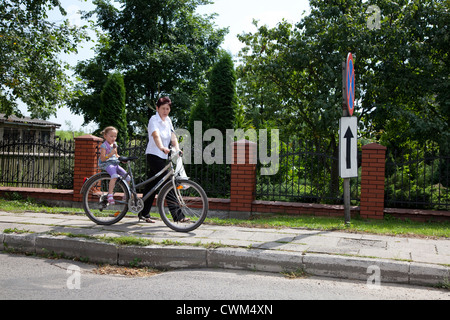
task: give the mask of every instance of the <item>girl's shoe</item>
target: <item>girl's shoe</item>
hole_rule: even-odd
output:
[[[114,205],[115,203],[115,201],[112,194],[108,194],[108,204],[110,205]]]

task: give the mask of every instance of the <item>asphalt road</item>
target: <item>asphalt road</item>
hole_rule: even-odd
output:
[[[281,275],[256,272],[206,269],[190,270],[176,270],[164,272],[142,278],[128,277],[121,275],[99,275],[92,272],[98,266],[71,261],[46,259],[13,254],[0,253],[0,299],[28,299],[35,300],[74,299],[127,300],[131,299],[160,300],[180,300],[173,304],[173,309],[177,306],[184,307],[183,301],[196,300],[343,300],[355,299],[386,300],[450,300],[450,291],[431,288],[388,284],[382,284],[375,286],[362,282],[345,281],[328,278],[309,277],[291,280]],[[189,309],[177,309],[178,311],[189,312]]]

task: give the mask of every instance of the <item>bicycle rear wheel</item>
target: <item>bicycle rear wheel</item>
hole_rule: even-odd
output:
[[[201,186],[194,182],[189,180],[186,180],[180,183],[177,183],[175,191],[172,182],[167,183],[161,190],[158,195],[158,200],[157,204],[160,215],[165,224],[170,228],[178,232],[189,232],[194,230],[200,226],[204,221],[208,213],[209,206],[207,196]]]
[[[127,187],[123,181],[118,179],[115,185],[113,195],[114,193],[115,204],[113,205],[109,204],[107,199],[108,195],[109,184],[111,180],[110,175],[106,173],[94,177],[87,181],[87,184],[84,188],[83,198],[82,199],[85,212],[89,219],[99,225],[111,225],[117,223],[125,216],[128,211],[128,203],[130,196]]]

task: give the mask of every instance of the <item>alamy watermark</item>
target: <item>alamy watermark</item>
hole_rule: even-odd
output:
[[[257,164],[259,159],[260,164],[265,165],[261,169],[260,175],[275,175],[279,170],[279,129],[271,129],[269,135],[269,130],[263,129],[257,131],[254,129],[227,129],[224,137],[222,132],[217,129],[212,129],[206,130],[203,134],[202,122],[197,120],[194,124],[194,136],[188,130],[182,129],[176,130],[176,134],[180,139],[180,147],[184,152],[183,161],[186,164],[200,164],[204,163],[209,165],[214,164],[234,164],[235,160],[237,164],[245,164],[245,152],[244,148],[237,148],[237,156],[235,157],[234,153],[233,142],[246,139],[254,144],[248,158],[248,164]],[[203,148],[205,142],[210,144]]]
[[[367,270],[367,274],[371,274],[370,275],[367,280],[367,288],[370,289],[377,290],[381,289],[381,271],[380,267],[376,265],[371,265],[373,266],[369,266]]]
[[[81,268],[75,265],[70,265],[67,269],[67,273],[71,275],[67,278],[66,284],[68,289],[71,290],[80,290],[81,288]]]
[[[366,13],[370,15],[367,21],[367,27],[371,30],[377,30],[381,28],[381,9],[376,5],[370,5],[367,10]]]

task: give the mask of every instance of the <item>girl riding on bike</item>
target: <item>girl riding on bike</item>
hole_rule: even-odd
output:
[[[115,127],[110,127],[105,128],[102,132],[102,134],[105,140],[100,149],[100,156],[98,164],[99,168],[105,170],[112,178],[109,184],[108,201],[109,205],[114,205],[115,201],[113,196],[113,192],[117,179],[121,175],[128,183],[130,179],[127,173],[119,164],[119,156],[117,150],[117,146],[116,142],[118,131]]]

